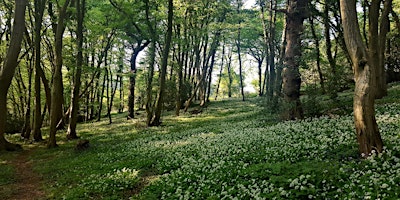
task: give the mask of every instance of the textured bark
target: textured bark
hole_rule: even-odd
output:
[[[81,78],[83,63],[83,26],[85,6],[85,0],[76,0],[76,4],[77,26],[76,32],[77,40],[77,47],[78,49],[76,61],[76,66],[74,80],[74,85],[72,90],[71,99],[71,111],[69,117],[69,122],[67,132],[67,139],[78,139],[76,129],[78,118],[79,104],[80,96]]]
[[[14,16],[14,20],[12,28],[11,37],[5,60],[4,61],[2,67],[0,67],[0,150],[16,150],[22,148],[18,145],[12,144],[7,141],[4,136],[6,126],[7,108],[7,94],[18,63],[17,64],[17,60],[21,50],[21,45],[25,28],[25,12],[27,1],[25,0],[16,0]]]
[[[286,13],[286,44],[284,64],[283,72],[283,89],[284,99],[286,103],[286,110],[284,114],[285,118],[290,120],[303,118],[303,113],[300,100],[300,94],[301,76],[299,72],[299,65],[301,57],[301,34],[303,30],[303,23],[304,19],[308,17],[308,0],[289,0],[288,7]]]
[[[354,111],[354,119],[357,138],[359,145],[359,151],[361,155],[365,157],[369,155],[374,151],[380,153],[383,149],[383,144],[376,121],[374,103],[377,92],[375,87],[377,79],[376,80],[377,71],[380,66],[380,56],[379,51],[384,43],[382,45],[380,42],[381,37],[386,38],[386,33],[382,28],[379,33],[379,9],[381,2],[380,0],[374,0],[371,2],[369,19],[370,20],[369,31],[369,48],[367,49],[366,45],[363,41],[361,36],[360,29],[354,27],[359,27],[356,9],[356,0],[341,0],[340,8],[342,16],[344,35],[345,42],[352,61],[355,80],[355,90],[353,107]],[[385,2],[385,6],[384,10],[389,9],[387,6],[391,6],[391,0]],[[385,20],[386,16],[381,16],[381,24]]]

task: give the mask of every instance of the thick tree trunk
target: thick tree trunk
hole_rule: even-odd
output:
[[[80,106],[79,107],[81,78],[83,63],[83,24],[85,8],[85,0],[76,0],[76,5],[77,13],[76,11],[77,19],[77,28],[76,32],[77,38],[77,48],[78,48],[75,73],[74,80],[74,85],[72,90],[71,101],[71,110],[69,118],[69,123],[67,131],[67,139],[78,139],[79,137],[77,136],[76,129],[78,118],[78,114]]]
[[[376,76],[378,68],[383,66],[379,65],[380,56],[379,51],[381,47],[380,41],[381,37],[386,38],[386,32],[382,29],[378,32],[379,22],[379,18],[380,0],[373,0],[370,7],[369,44],[368,50],[362,39],[359,27],[356,9],[356,0],[340,0],[340,8],[342,16],[344,35],[345,42],[352,61],[355,80],[354,109],[354,117],[357,140],[359,144],[359,152],[364,157],[368,156],[374,151],[380,153],[383,149],[383,144],[376,121],[375,116],[374,102],[376,95]],[[385,6],[384,10],[390,10],[391,4],[390,0],[385,2]],[[388,13],[384,11],[381,20],[385,21]]]
[[[300,100],[300,94],[301,76],[299,72],[299,65],[301,57],[301,35],[303,28],[303,23],[304,19],[308,17],[308,0],[289,0],[288,6],[286,14],[286,39],[287,45],[286,45],[284,65],[283,72],[283,89],[284,99],[286,103],[286,110],[284,114],[286,119],[294,120],[303,118],[303,113]]]
[[[168,57],[172,38],[172,34],[173,12],[173,0],[169,0],[168,3],[168,13],[167,28],[167,32],[165,40],[165,46],[164,46],[162,58],[161,63],[160,82],[160,86],[156,103],[155,111],[154,116],[151,123],[152,126],[159,126],[161,123],[160,118],[161,120],[162,107],[164,102],[164,98],[166,86],[166,74],[168,62]]]
[[[63,39],[63,35],[65,28],[65,24],[64,20],[66,19],[67,15],[66,11],[68,6],[69,6],[70,0],[66,0],[62,8],[59,8],[59,15],[58,22],[56,30],[55,39],[55,47],[56,65],[54,70],[53,81],[53,85],[51,91],[51,98],[50,121],[50,129],[49,138],[47,146],[51,148],[57,147],[56,140],[57,125],[59,124],[60,118],[63,114],[62,106],[63,100],[62,70],[61,72],[63,62],[62,57]]]
[[[22,148],[18,145],[12,144],[7,141],[4,136],[5,133],[7,112],[7,95],[10,84],[14,75],[15,70],[17,66],[17,61],[19,54],[21,50],[21,45],[25,28],[25,12],[27,1],[25,0],[16,0],[14,16],[14,20],[12,28],[11,38],[7,52],[6,57],[0,70],[0,150],[16,150]]]

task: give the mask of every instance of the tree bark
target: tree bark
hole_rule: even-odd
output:
[[[71,101],[71,110],[69,118],[69,123],[67,131],[67,139],[78,139],[79,137],[77,136],[76,129],[78,119],[79,105],[80,96],[81,78],[83,63],[83,26],[85,7],[85,0],[76,0],[76,5],[77,13],[76,11],[77,19],[77,28],[76,32],[77,40],[77,49],[78,49],[76,61],[76,66],[74,80],[74,85],[72,90]]]
[[[134,117],[135,96],[136,74],[136,61],[138,56],[141,51],[147,47],[150,42],[151,41],[147,41],[142,44],[142,41],[138,41],[137,44],[137,46],[133,48],[133,50],[130,61],[130,70],[131,70],[129,90],[130,91],[128,101],[128,119],[133,119]]]
[[[151,123],[152,126],[159,126],[161,123],[160,119],[161,119],[162,106],[163,106],[164,101],[164,97],[166,86],[166,74],[168,62],[168,57],[172,38],[172,34],[173,12],[173,0],[169,0],[168,3],[168,11],[167,28],[167,32],[165,40],[165,46],[164,46],[162,58],[161,63],[160,86],[158,93],[158,97],[156,103],[155,111],[154,116]]]
[[[286,13],[286,39],[287,45],[286,45],[284,65],[283,72],[283,89],[284,99],[286,103],[286,110],[284,114],[285,118],[290,120],[299,119],[303,118],[303,111],[301,105],[300,98],[300,94],[301,76],[299,72],[299,65],[301,57],[301,34],[303,30],[303,23],[304,19],[308,17],[308,0],[289,0],[288,7]]]
[[[17,60],[21,50],[21,45],[25,28],[25,12],[27,1],[25,0],[16,0],[14,16],[14,21],[13,23],[11,37],[5,60],[2,67],[0,67],[0,150],[16,150],[22,148],[18,145],[12,144],[7,141],[4,136],[5,133],[7,112],[7,96],[8,90],[15,72],[17,65]]]
[[[70,0],[66,0],[61,8],[59,8],[59,15],[58,22],[56,27],[55,42],[55,47],[56,65],[54,71],[53,79],[53,83],[51,91],[51,97],[50,120],[50,128],[48,144],[47,143],[48,148],[53,148],[58,146],[56,143],[56,138],[57,126],[59,123],[60,118],[63,114],[62,108],[63,98],[62,72],[61,70],[63,63],[62,57],[63,39],[63,35],[65,28],[65,20],[67,17],[67,7],[69,6]]]
[[[345,42],[353,64],[354,77],[355,81],[354,104],[353,102],[354,115],[354,119],[357,138],[359,145],[359,152],[363,157],[367,157],[374,151],[380,153],[383,149],[383,144],[375,117],[375,110],[374,106],[376,94],[376,89],[374,88],[376,84],[376,76],[380,61],[380,54],[378,53],[381,48],[380,40],[387,37],[385,31],[378,33],[379,21],[379,9],[381,1],[379,0],[373,0],[371,3],[369,19],[370,20],[369,31],[369,48],[367,49],[366,44],[363,42],[359,27],[356,9],[356,0],[340,0],[340,9],[342,17]],[[391,0],[385,2],[385,9],[389,9],[391,6]],[[382,16],[381,19],[385,20],[386,16]]]
[[[242,20],[239,16],[238,28],[238,32],[236,44],[237,48],[238,55],[239,69],[240,87],[241,91],[242,101],[245,101],[244,89],[243,76],[242,67],[241,50],[241,20]],[[240,4],[238,0],[237,5],[237,14],[240,15],[240,11],[241,3]]]
[[[326,47],[326,53],[327,57],[331,70],[332,74],[332,78],[331,79],[332,83],[328,85],[331,97],[335,98],[337,95],[337,79],[338,79],[337,75],[336,64],[335,60],[332,55],[332,49],[331,51],[332,46],[330,36],[331,36],[330,32],[330,28],[329,7],[328,1],[326,1],[324,8],[323,20],[324,24],[324,31]]]
[[[320,46],[320,42],[315,30],[314,20],[312,17],[309,19],[310,21],[312,36],[313,36],[316,48],[316,59],[317,69],[320,81],[321,90],[324,95],[325,91],[325,84],[323,75],[321,67],[321,59]]]

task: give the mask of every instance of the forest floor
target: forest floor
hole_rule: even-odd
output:
[[[5,199],[12,200],[39,200],[45,198],[45,194],[43,190],[43,185],[41,176],[33,170],[33,162],[30,158],[30,156],[35,150],[31,148],[16,152],[15,153],[15,157],[9,161],[8,165],[14,169],[15,173],[14,181],[11,182],[0,187],[0,196]]]
[[[79,151],[74,148],[77,142],[65,140],[65,130],[57,133],[58,148],[46,149],[43,144],[24,144],[24,151],[0,154],[0,199],[137,199],[141,200],[156,199],[400,199],[400,115],[400,84],[391,84],[389,91],[389,96],[376,102],[376,117],[385,146],[384,153],[371,155],[368,159],[362,159],[358,153],[352,113],[352,91],[341,93],[334,101],[326,96],[302,96],[302,103],[309,117],[303,120],[285,122],[279,120],[279,109],[269,105],[265,98],[250,98],[243,102],[238,99],[233,99],[211,102],[207,108],[196,114],[182,113],[178,118],[171,112],[164,113],[162,126],[157,127],[145,127],[145,113],[139,112],[134,120],[126,120],[126,113],[114,114],[112,124],[105,118],[99,122],[86,122],[78,125],[78,135],[90,141],[89,148]],[[21,143],[17,135],[7,135],[7,139],[15,143]],[[48,128],[43,128],[44,138],[47,137]]]

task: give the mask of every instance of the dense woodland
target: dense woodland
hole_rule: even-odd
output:
[[[305,118],[300,98],[302,93],[327,94],[334,99],[341,90],[355,87],[354,106],[355,126],[361,153],[368,155],[373,149],[381,153],[383,145],[375,120],[374,100],[386,96],[386,83],[399,79],[398,39],[400,23],[396,12],[399,8],[398,2],[376,0],[359,2],[334,0],[316,1],[301,0],[297,1],[258,1],[252,6],[248,2],[227,0],[215,1],[127,1],[118,0],[100,1],[71,0],[59,1],[42,0],[32,1],[3,1],[1,5],[0,31],[1,47],[1,106],[0,133],[1,149],[13,150],[18,147],[7,142],[4,138],[4,132],[20,132],[22,139],[38,141],[43,140],[41,128],[49,125],[48,147],[56,147],[56,131],[64,128],[68,139],[78,139],[76,128],[77,121],[92,121],[107,117],[111,125],[113,112],[127,112],[127,119],[134,119],[136,110],[146,110],[147,126],[160,126],[163,110],[175,110],[176,116],[188,110],[193,103],[199,102],[201,107],[207,106],[210,100],[229,97],[240,97],[244,102],[249,95],[244,89],[246,85],[245,79],[253,79],[250,84],[257,90],[257,95],[264,96],[273,107],[279,107],[283,119],[291,120]]]
[[[88,1],[82,0],[48,1],[44,0],[26,1],[2,1],[1,10],[1,106],[0,133],[1,149],[13,150],[18,147],[4,140],[4,132],[21,132],[21,137],[27,140],[43,141],[41,128],[49,125],[48,147],[56,147],[56,131],[65,128],[67,139],[79,138],[75,128],[78,121],[98,121],[107,116],[111,125],[113,112],[127,112],[127,119],[134,119],[136,110],[145,109],[147,118],[146,126],[160,126],[163,110],[175,110],[175,115],[185,112],[196,101],[202,107],[207,106],[211,99],[239,97],[246,101],[245,77],[251,76],[258,95],[268,99],[268,104],[279,107],[284,119],[292,120],[305,118],[300,98],[302,93],[328,94],[334,99],[341,90],[355,86],[354,106],[355,126],[361,153],[367,155],[373,150],[381,152],[383,145],[375,119],[374,100],[385,96],[387,92],[387,82],[398,80],[398,39],[400,23],[396,11],[398,2],[375,0],[370,2],[328,0],[324,1],[259,1],[244,9],[244,1],[172,1],[165,2],[151,1]],[[257,75],[249,73],[251,67]]]
[[[375,101],[388,96],[388,84],[400,80],[400,0],[382,0],[359,1],[353,0],[259,0],[255,1],[229,0],[95,0],[0,0],[0,152],[22,149],[21,144],[33,143],[50,148],[59,146],[58,141],[68,142],[90,133],[90,129],[80,133],[77,124],[83,123],[88,126],[105,122],[110,127],[117,122],[121,129],[116,128],[115,133],[127,126],[129,130],[158,131],[175,117],[178,123],[180,118],[215,111],[224,123],[231,123],[230,117],[250,111],[243,108],[233,111],[223,103],[229,98],[232,106],[255,106],[265,112],[265,119],[274,116],[272,121],[288,121],[280,125],[268,127],[269,122],[261,119],[262,128],[286,135],[283,130],[296,132],[291,128],[297,122],[311,127],[307,120],[322,116],[333,116],[339,112],[343,94],[350,93],[352,105],[350,110],[352,117],[345,120],[352,122],[351,138],[356,142],[360,158],[370,159],[388,150],[385,144],[394,142],[385,140],[386,127],[382,131],[377,123],[376,113],[386,113],[375,108]],[[115,172],[132,183],[123,186],[132,189],[149,183],[137,179],[138,171],[124,168]],[[163,163],[156,173],[151,170],[142,177],[171,172],[178,167]],[[273,196],[259,196],[266,198],[289,195],[283,187],[271,189]],[[150,188],[145,194],[156,195],[155,199],[179,197],[165,193],[159,194]],[[304,197],[301,191],[292,198],[312,198],[308,195],[315,190],[307,190]],[[248,140],[256,143],[257,139],[266,140],[261,133]],[[339,106],[323,109],[324,100]],[[246,140],[227,131],[235,141]],[[254,169],[247,176],[261,178],[251,173],[262,173]],[[201,196],[213,195],[205,188]],[[277,170],[260,164],[260,169]],[[87,145],[89,140],[80,140],[78,144]],[[301,177],[298,181],[307,180],[312,176]],[[193,122],[188,123],[195,130],[197,125]],[[170,176],[179,179],[179,173],[185,170]],[[239,197],[241,193],[236,191],[232,195]],[[219,129],[229,128],[213,124]],[[290,158],[285,158],[283,162],[292,162]],[[341,194],[327,191],[327,195]],[[333,125],[325,130],[329,130],[339,126]],[[243,198],[254,197],[248,193]],[[143,125],[138,125],[138,119],[142,120]],[[136,174],[131,181],[129,174]],[[277,178],[276,185],[283,184]],[[254,160],[259,155],[254,151]],[[267,183],[266,188],[275,188]],[[117,135],[109,138],[118,140]],[[240,170],[232,173],[243,174]],[[390,195],[399,197],[397,192]],[[385,196],[371,195],[376,198]],[[254,119],[260,119],[260,113]],[[130,191],[135,195],[140,192]]]

